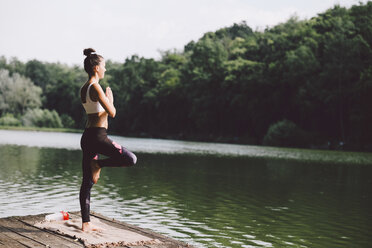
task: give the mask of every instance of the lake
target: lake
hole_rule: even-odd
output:
[[[370,247],[372,242],[372,153],[360,153],[291,149],[251,146],[118,137],[108,136],[137,154],[138,162],[134,168],[103,168],[99,182],[92,188],[91,209],[109,217],[155,231],[199,247]],[[0,130],[0,217],[46,213],[63,210],[79,211],[78,197],[82,174],[81,169],[82,154],[79,145],[81,134],[67,133],[20,131]]]

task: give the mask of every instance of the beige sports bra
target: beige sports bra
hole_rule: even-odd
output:
[[[102,106],[99,101],[95,101],[97,102],[91,100],[89,92],[90,88],[93,84],[92,82],[88,87],[87,89],[86,96],[86,103],[82,103],[83,106],[87,114],[98,113],[104,111],[106,111],[105,110]]]

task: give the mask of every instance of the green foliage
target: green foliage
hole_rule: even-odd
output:
[[[7,113],[3,115],[0,118],[0,125],[5,126],[21,126],[21,124],[22,124],[20,120],[14,117],[14,115],[10,113]]]
[[[9,112],[7,113],[23,114],[27,109],[32,108],[36,108],[41,106],[41,97],[42,91],[40,87],[35,86],[31,80],[22,76],[15,72],[11,77],[8,71],[4,69],[0,69],[0,113]]]
[[[62,128],[63,126],[61,119],[56,111],[54,110],[51,111],[47,109],[42,109],[34,108],[36,109],[31,109],[27,110],[27,111],[22,118],[23,125],[26,126],[46,127],[57,128]]]
[[[62,124],[63,127],[66,128],[73,128],[75,126],[75,122],[70,116],[66,114],[62,114],[60,117]]]
[[[303,130],[299,128],[296,124],[288,120],[284,120],[275,123],[270,126],[263,140],[264,145],[272,146],[289,147],[306,147],[307,143],[306,135]]]
[[[1,56],[0,59],[0,69],[4,69],[8,71],[9,71],[9,75],[12,76],[14,72],[15,73],[19,73],[17,74],[24,75],[25,73],[25,64],[18,60],[17,58],[13,57],[8,61],[7,60],[4,56]]]
[[[40,87],[44,90],[46,89],[46,85],[53,79],[51,79],[52,75],[49,73],[47,69],[47,65],[37,60],[32,60],[28,62],[27,62],[25,66],[25,76],[31,79],[36,85]]]
[[[101,83],[103,90],[109,85],[113,90],[117,115],[115,119],[110,119],[110,129],[119,134],[194,139],[213,141],[217,140],[256,144],[262,143],[292,146],[305,146],[325,144],[329,141],[343,141],[354,149],[367,150],[372,148],[372,112],[370,108],[372,102],[372,2],[357,4],[348,9],[336,6],[308,20],[301,20],[295,15],[286,21],[263,31],[254,31],[244,22],[204,34],[199,40],[188,42],[182,51],[172,50],[161,52],[161,60],[149,59],[133,55],[121,63],[106,61],[107,73]],[[10,112],[16,115],[23,115],[28,108],[55,109],[60,116],[64,126],[79,128],[84,128],[85,115],[79,99],[79,89],[88,78],[81,67],[71,67],[57,63],[44,63],[34,60],[23,63],[14,58],[10,60],[0,57],[0,67],[3,79],[0,83],[0,113]],[[14,90],[1,86],[15,78],[21,81],[28,81],[28,86]],[[311,145],[303,133],[311,133],[318,138]],[[14,92],[24,92],[19,98]],[[30,99],[24,103],[19,99]],[[285,119],[293,121],[278,122]]]

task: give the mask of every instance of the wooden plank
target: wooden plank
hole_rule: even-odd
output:
[[[46,234],[42,237],[50,239],[55,241],[52,242],[58,244],[58,247],[63,247],[80,248],[85,246],[77,240],[76,241],[72,238],[49,230],[39,228],[34,226],[35,223],[41,221],[45,219],[45,214],[41,214],[43,215],[30,216],[16,217],[13,218],[21,222],[25,225],[35,229],[38,229],[41,233]],[[47,242],[47,240],[44,241]],[[60,245],[63,244],[65,245]],[[50,246],[53,247],[55,246]]]
[[[3,248],[24,248],[28,247],[22,244],[10,237],[5,234],[7,232],[9,232],[10,231],[0,226],[0,247]]]
[[[33,225],[37,222],[40,222],[44,220],[46,214],[41,214],[37,215],[33,215],[23,216],[19,216],[13,217],[18,219],[20,220],[29,222],[32,226]]]
[[[16,218],[12,217],[11,218],[3,219],[2,223],[5,224],[6,228],[22,236],[38,243],[42,245],[42,247],[56,247],[67,248],[71,247],[73,248],[77,248],[84,247],[79,243],[75,242],[71,239],[69,239],[73,241],[67,242],[70,241],[60,237],[53,233],[51,233],[28,224]]]
[[[2,234],[3,234],[9,238],[9,240],[5,240],[10,243],[15,243],[12,241],[14,241],[20,244],[24,247],[33,247],[37,248],[41,247],[45,248],[45,245],[44,245],[40,243],[35,240],[30,239],[22,234],[22,230],[19,228],[9,228],[8,223],[8,222],[10,222],[5,219],[0,219],[0,225]]]
[[[11,217],[0,219],[0,248],[21,248],[30,247],[35,248],[44,247],[66,247],[77,248],[84,247],[83,244],[71,238],[49,230],[39,228],[34,226],[35,223],[44,220],[46,214],[40,214],[40,215],[16,217]],[[162,244],[130,246],[114,246],[120,248],[172,248],[193,247],[189,245],[154,232],[150,230],[145,229],[106,217],[97,213],[92,213],[91,215],[99,219],[104,223],[118,228],[128,230],[148,237],[153,239],[157,239],[162,242]],[[80,212],[71,212],[70,215],[74,218],[80,218]]]

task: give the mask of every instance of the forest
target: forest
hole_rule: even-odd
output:
[[[117,114],[114,119],[109,119],[110,133],[124,136],[162,138],[216,142],[308,148],[340,149],[372,152],[372,1],[347,8],[337,5],[310,19],[302,20],[294,15],[283,23],[261,30],[253,30],[245,21],[205,34],[197,41],[191,41],[181,50],[162,51],[160,60],[133,55],[118,63],[106,58],[106,77],[100,82],[104,90],[108,86],[112,87]],[[87,75],[81,65],[70,66],[65,64],[44,62],[37,60],[23,62],[14,57],[7,59],[3,55],[0,59],[0,125],[13,126],[61,127],[83,129],[86,118],[79,96],[80,87],[87,81]]]

